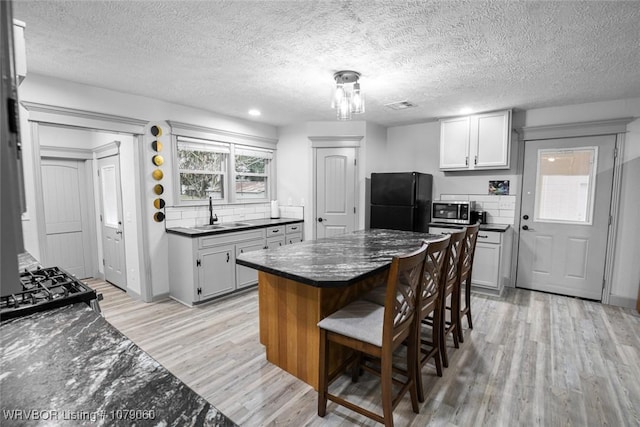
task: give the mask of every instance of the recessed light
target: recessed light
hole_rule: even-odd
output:
[[[460,114],[470,114],[472,111],[473,110],[469,107],[464,107],[460,110]]]
[[[250,109],[248,112],[248,114],[252,116],[256,116],[256,117],[261,115],[261,112],[259,110],[255,109]]]

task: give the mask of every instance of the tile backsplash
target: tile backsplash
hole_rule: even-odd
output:
[[[516,200],[516,195],[497,195],[459,194],[440,194],[440,200],[452,200],[475,201],[477,210],[482,210],[487,212],[487,223],[504,224],[514,225],[515,220]]]
[[[251,204],[214,205],[213,212],[218,218],[218,222],[230,222],[257,219],[269,218],[271,213],[270,203],[253,203]],[[208,206],[196,206],[166,207],[165,212],[166,216],[165,221],[167,228],[178,227],[190,227],[208,224],[209,220],[209,211]],[[280,206],[280,217],[304,219],[304,207],[300,206]]]

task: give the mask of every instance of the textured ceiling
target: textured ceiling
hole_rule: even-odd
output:
[[[14,0],[14,17],[26,22],[27,62],[31,72],[149,97],[248,119],[247,110],[258,107],[263,115],[254,120],[278,126],[312,120],[335,120],[335,112],[329,108],[334,71],[350,69],[362,72],[361,84],[366,96],[366,114],[356,117],[388,126],[425,121],[458,113],[463,105],[479,111],[508,108],[526,109],[623,98],[640,97],[640,1],[507,2],[503,1],[136,1],[34,1]],[[406,99],[419,107],[395,112],[382,105]]]

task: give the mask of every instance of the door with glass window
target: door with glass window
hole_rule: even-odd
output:
[[[604,274],[613,175],[615,135],[598,136],[529,141],[525,143],[523,186],[520,227],[520,243],[518,255],[517,287],[525,288],[597,300],[601,300]]]

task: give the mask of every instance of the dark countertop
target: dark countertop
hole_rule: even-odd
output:
[[[37,411],[50,419],[41,419],[40,423],[58,425],[93,425],[236,426],[233,422],[123,335],[83,302],[19,318],[7,320],[0,324],[0,380],[2,420],[7,423],[7,411]]]
[[[209,235],[223,234],[250,230],[282,225],[305,222],[303,219],[287,218],[281,218],[275,219],[265,218],[267,219],[244,220],[240,220],[236,222],[250,224],[245,226],[237,226],[226,228],[211,230],[199,230],[194,228],[184,227],[179,227],[167,228],[165,232],[169,233],[181,235],[188,237],[199,237]]]
[[[443,236],[433,234],[381,229],[362,230],[333,237],[307,241],[264,250],[254,251],[238,255],[236,263],[317,287],[336,287],[347,286],[386,269],[390,265],[392,257],[410,252],[419,248],[422,240],[438,240]]]
[[[507,224],[481,224],[479,230],[484,231],[507,232],[505,231],[511,226]],[[445,228],[463,228],[464,226],[458,224],[440,223],[434,222],[429,224],[429,226]]]

